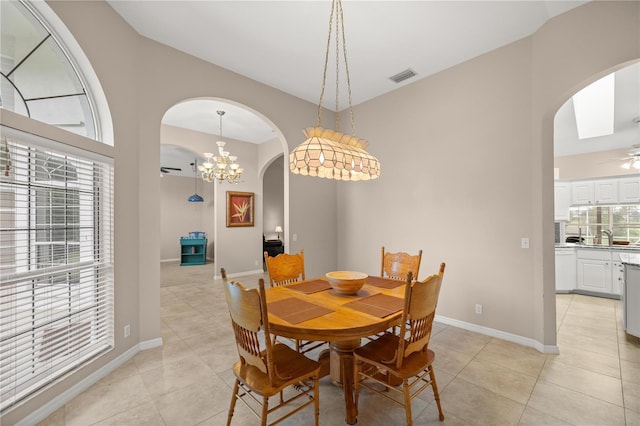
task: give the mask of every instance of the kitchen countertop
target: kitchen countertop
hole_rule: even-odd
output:
[[[574,248],[583,249],[606,250],[625,251],[636,252],[640,253],[640,245],[614,245],[610,246],[606,245],[595,245],[583,244],[566,243],[562,244],[556,244],[555,247],[558,248]]]
[[[640,267],[640,252],[639,254],[631,253],[620,253],[620,258],[623,264],[626,264]]]

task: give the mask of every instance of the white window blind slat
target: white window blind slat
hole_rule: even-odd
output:
[[[0,408],[4,411],[26,397],[114,346],[113,281],[113,168],[109,160],[97,158],[95,154],[82,155],[82,151],[49,141],[38,142],[33,136],[14,131],[1,143],[9,148],[10,170],[0,176]]]

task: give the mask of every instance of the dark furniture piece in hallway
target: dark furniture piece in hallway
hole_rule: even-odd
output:
[[[284,253],[284,246],[282,241],[278,239],[274,240],[266,240],[263,235],[263,251],[266,251],[271,257],[275,257],[279,254]]]

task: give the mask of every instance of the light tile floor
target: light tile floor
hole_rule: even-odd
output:
[[[447,425],[640,425],[640,342],[624,333],[619,318],[619,303],[613,300],[575,295],[556,295],[559,355],[545,355],[527,347],[446,325],[436,323],[430,346],[438,355],[434,365]],[[40,423],[41,426],[58,425],[225,425],[233,378],[230,368],[237,357],[220,280],[212,281],[213,265],[181,267],[171,263],[162,265],[161,307],[163,347],[143,351]],[[405,425],[404,409],[364,390],[361,394],[358,425]],[[320,424],[325,425],[340,425],[344,423],[342,390],[325,378],[321,380]],[[413,402],[414,424],[440,424],[431,390],[427,389]],[[233,419],[233,425],[253,425],[259,422],[239,403]],[[311,413],[304,411],[284,422],[284,426],[313,424]],[[248,286],[257,286],[259,275],[237,279]]]

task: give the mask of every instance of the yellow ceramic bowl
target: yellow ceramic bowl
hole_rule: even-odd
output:
[[[326,277],[333,289],[335,291],[340,294],[349,295],[356,294],[363,286],[368,275],[364,273],[353,271],[334,271],[325,274]]]

